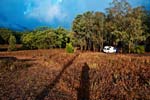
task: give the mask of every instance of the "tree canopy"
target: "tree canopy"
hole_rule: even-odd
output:
[[[140,7],[132,8],[130,4],[125,0],[124,1],[120,0],[113,0],[113,1],[110,5],[110,7],[106,9],[106,12],[108,13],[105,14],[101,12],[87,12],[79,15],[74,19],[72,29],[73,30],[75,34],[74,35],[77,40],[78,40],[77,44],[81,49],[82,50],[102,50],[104,44],[116,46],[116,47],[121,43],[123,48],[126,48],[127,52],[131,53],[133,48],[141,42],[145,40],[149,31],[149,26],[148,22],[147,18],[149,17],[148,13],[146,16],[145,9],[142,7]]]
[[[99,50],[97,51],[102,50],[104,41],[104,34],[105,36],[104,27],[105,15],[103,13],[99,12],[87,12],[81,15],[78,15],[73,22],[72,30],[73,30],[75,34],[74,33],[74,37],[78,40],[76,44],[76,45],[80,46],[81,50],[95,50],[93,51],[97,50]]]
[[[69,39],[68,35],[69,33],[70,32],[60,27],[59,28],[55,30],[56,29],[37,30],[39,31],[30,32],[26,34],[24,34],[22,38],[22,42],[24,47],[30,49],[42,49],[57,48],[64,48]]]

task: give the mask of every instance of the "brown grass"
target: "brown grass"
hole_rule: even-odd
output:
[[[22,99],[29,100],[35,100],[33,99],[39,100],[43,99],[48,100],[84,100],[82,99],[91,100],[125,100],[131,100],[135,99],[144,100],[150,100],[150,55],[134,55],[112,54],[107,54],[95,52],[95,53],[91,52],[87,52],[81,53],[77,52],[73,54],[68,54],[62,49],[58,50],[57,48],[52,50],[31,50],[27,51],[5,52],[1,52],[0,55],[0,99],[5,100],[11,99],[24,100]]]

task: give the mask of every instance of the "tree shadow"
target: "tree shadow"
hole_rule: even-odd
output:
[[[42,92],[41,92],[36,96],[35,100],[44,100],[45,97],[48,96],[49,92],[55,87],[58,82],[59,84],[59,81],[62,75],[67,68],[72,65],[73,61],[77,58],[79,54],[78,53],[75,57],[66,64],[63,66],[63,68],[53,81],[42,90]]]
[[[15,69],[13,70],[15,71],[23,69],[28,68],[36,64],[37,63],[31,62],[36,60],[34,59],[19,59],[13,56],[3,56],[5,57],[0,57],[1,64],[4,66],[3,69],[4,67],[7,68],[11,66],[9,65],[13,65]]]
[[[77,99],[78,100],[89,100],[90,96],[89,98],[90,95],[89,90],[90,83],[89,78],[89,70],[90,70],[88,65],[87,64],[86,62],[82,68],[81,78],[80,83],[80,87],[78,88]]]
[[[8,56],[4,57],[0,57],[0,60],[4,60],[17,61],[25,62],[28,61],[35,61],[35,59],[19,59],[15,57],[11,56]]]
[[[18,59],[15,57],[0,57],[0,60],[11,60],[16,61]]]

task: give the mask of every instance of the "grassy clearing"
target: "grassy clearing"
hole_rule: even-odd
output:
[[[81,53],[77,52],[73,54],[66,53],[63,49],[58,50],[59,49],[54,50],[34,50],[26,51],[4,52],[0,52],[0,99],[4,100],[13,99],[21,99],[19,100],[25,99],[32,100],[36,99],[36,100],[40,99],[51,100],[79,100],[83,99],[92,100],[106,100],[113,99],[111,100],[122,99],[139,99],[146,100],[150,99],[150,56],[142,55],[130,55],[114,54],[110,54],[87,52]]]

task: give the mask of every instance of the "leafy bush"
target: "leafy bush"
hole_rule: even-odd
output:
[[[133,53],[137,53],[140,54],[145,52],[145,47],[143,46],[137,45],[139,46],[135,46],[133,52]]]
[[[16,40],[15,36],[11,35],[9,39],[9,44],[8,51],[11,51],[16,50]]]
[[[67,43],[66,46],[66,51],[69,53],[73,53],[74,51],[74,46],[73,48],[72,43]]]

